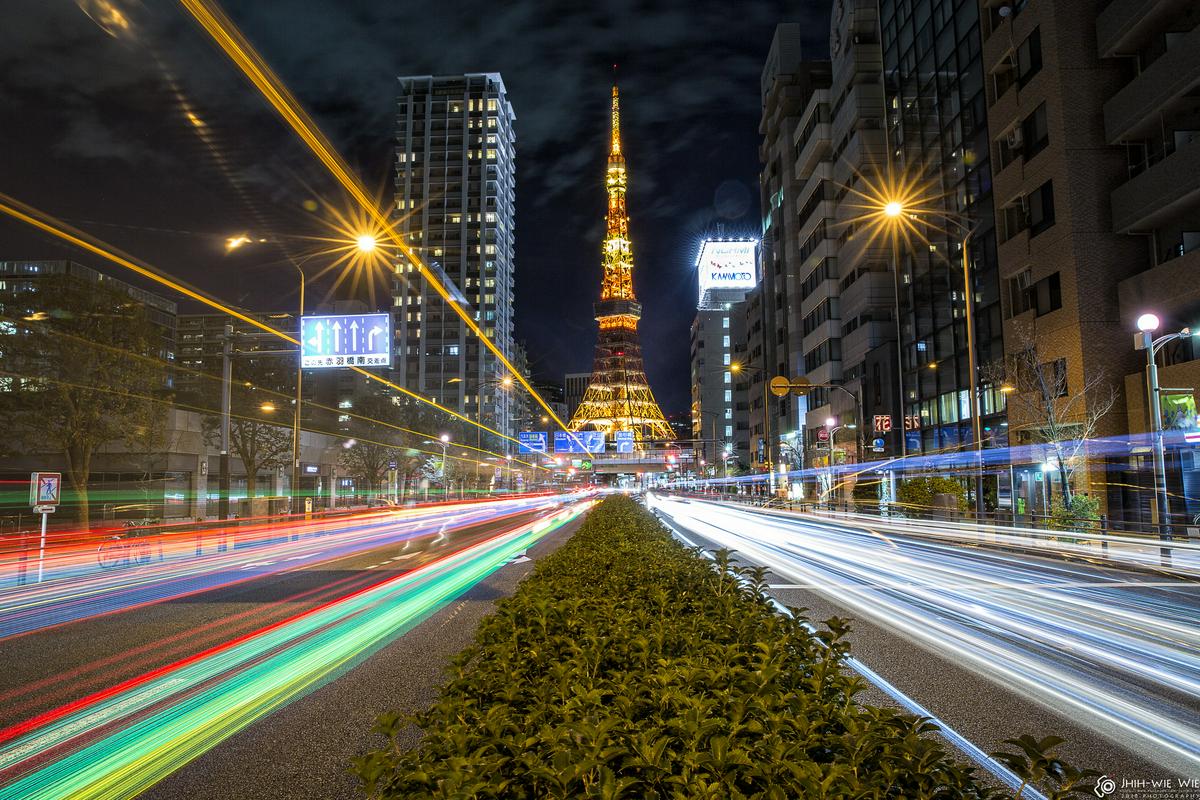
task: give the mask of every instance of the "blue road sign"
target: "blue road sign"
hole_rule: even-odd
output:
[[[619,453],[632,453],[634,450],[635,436],[633,431],[616,431],[614,434],[615,450]]]
[[[548,434],[544,431],[524,431],[518,433],[518,452],[526,454],[535,453],[539,453],[544,454],[548,452]]]
[[[885,441],[883,437],[879,437],[874,439],[873,438],[872,447],[873,452],[879,453],[884,452],[885,448]]]
[[[564,431],[555,431],[554,438],[554,449],[556,453],[596,453],[603,452],[605,447],[605,437],[603,431],[581,431],[571,434]]]
[[[301,318],[301,367],[317,369],[357,366],[372,367],[391,365],[391,319],[388,313],[329,316],[305,316]]]

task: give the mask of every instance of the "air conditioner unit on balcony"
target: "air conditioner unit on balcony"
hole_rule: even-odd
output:
[[[1024,291],[1030,288],[1032,284],[1032,270],[1026,269],[1016,275],[1016,282],[1018,290]]]
[[[1023,133],[1021,127],[1015,127],[1006,134],[1006,143],[1010,151],[1020,150],[1023,146]]]

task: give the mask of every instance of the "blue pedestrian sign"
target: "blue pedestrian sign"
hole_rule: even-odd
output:
[[[544,454],[548,452],[548,434],[544,431],[524,431],[518,433],[518,452],[524,454],[537,453]]]
[[[391,316],[385,313],[328,316],[305,316],[301,318],[301,368],[321,369],[358,366],[365,367],[391,366]]]
[[[873,452],[880,453],[884,452],[885,448],[885,440],[881,437],[873,438],[872,447]]]

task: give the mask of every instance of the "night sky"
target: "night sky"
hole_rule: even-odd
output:
[[[695,309],[694,246],[703,234],[757,235],[759,77],[775,24],[784,20],[810,23],[813,57],[825,55],[828,4],[676,1],[388,3],[377,0],[228,0],[226,10],[384,203],[389,203],[397,75],[501,72],[517,115],[517,338],[526,342],[535,376],[559,381],[564,372],[589,370],[596,333],[591,308],[599,289],[609,88],[614,61],[619,67],[637,292],[645,310],[641,329],[650,380],[667,413],[687,408],[688,329]],[[105,32],[100,0],[9,0],[0,34],[0,189],[221,298],[259,311],[295,308],[295,274],[281,258],[313,251],[305,237],[329,235],[311,201],[348,205],[309,153],[173,2],[115,0],[131,25]],[[108,270],[106,266],[6,218],[0,221],[0,260],[71,257]],[[270,241],[225,255],[224,239],[240,232]]]

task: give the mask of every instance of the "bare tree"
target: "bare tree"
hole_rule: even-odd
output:
[[[1094,371],[1081,386],[1069,386],[1065,360],[1044,360],[1036,341],[1027,331],[1017,332],[1014,351],[1006,355],[1004,361],[985,366],[981,371],[982,380],[999,387],[1012,387],[1006,394],[1011,427],[1009,433],[1022,432],[1033,442],[1043,444],[1054,454],[1060,479],[1063,504],[1069,506],[1073,497],[1072,482],[1075,471],[1085,458],[1088,441],[1094,437],[1102,420],[1113,408],[1118,398],[1118,392],[1103,370]]]
[[[246,473],[248,498],[256,495],[258,472],[287,466],[291,463],[292,432],[287,423],[287,414],[278,410],[294,385],[294,374],[279,358],[246,356],[234,360],[231,400],[230,451],[241,459]],[[220,415],[204,416],[202,424],[205,441],[211,446],[220,446]],[[205,403],[208,408],[220,408],[220,381],[213,381]],[[284,417],[283,425],[276,421],[282,413]]]

